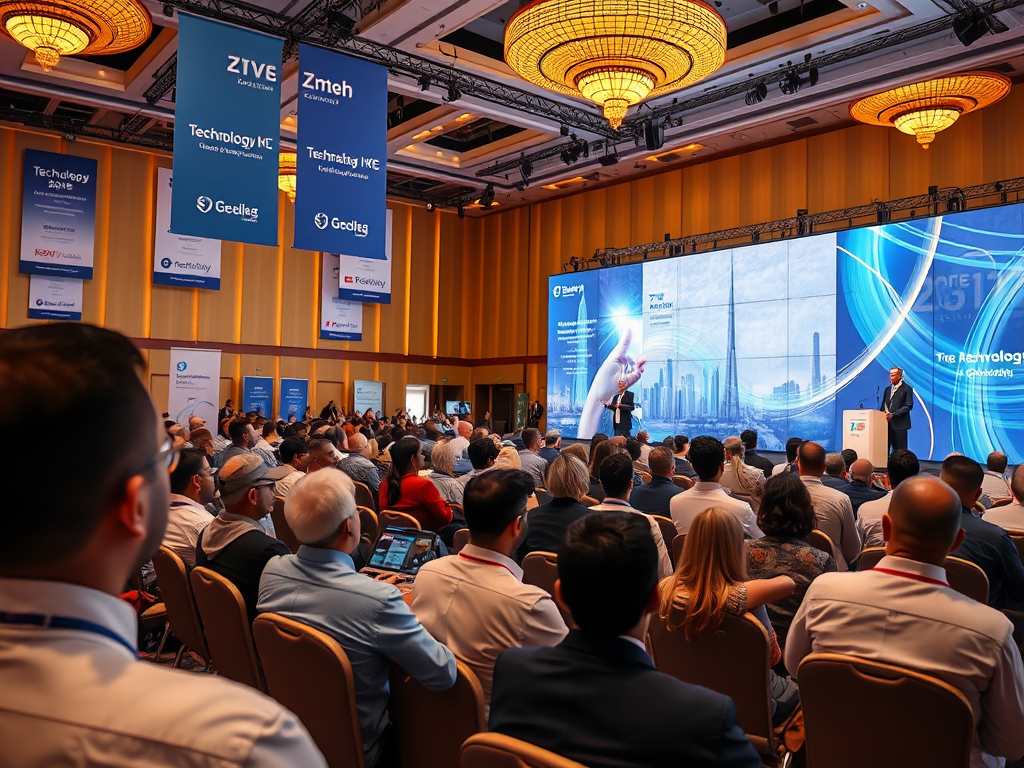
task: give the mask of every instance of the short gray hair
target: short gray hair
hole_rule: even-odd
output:
[[[445,442],[438,442],[433,448],[431,454],[431,464],[432,468],[448,474],[452,474],[454,470],[455,460],[455,447],[450,440]]]
[[[556,429],[549,429],[545,434],[544,439],[545,445],[555,445],[561,437],[560,431]]]
[[[357,514],[354,484],[346,473],[332,468],[326,468],[320,471],[307,474],[294,484],[285,500],[284,515],[297,540],[302,544],[313,545],[327,543],[338,531],[345,521]]]
[[[567,453],[563,453],[552,461],[548,469],[546,480],[548,493],[555,498],[572,498],[578,501],[589,492],[589,471],[586,465],[576,457]]]
[[[832,477],[841,478],[843,474],[847,469],[845,461],[840,453],[828,453],[825,460],[826,473]]]

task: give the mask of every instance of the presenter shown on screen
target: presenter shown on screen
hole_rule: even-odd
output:
[[[910,411],[912,410],[914,399],[913,390],[910,385],[903,381],[903,370],[897,366],[888,370],[891,384],[885,388],[880,409],[886,413],[886,419],[888,423],[888,440],[890,452],[901,449],[906,451],[908,443],[908,432],[911,427]]]

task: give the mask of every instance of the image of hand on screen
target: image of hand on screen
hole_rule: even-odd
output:
[[[647,359],[642,355],[636,360],[630,355],[633,333],[631,325],[625,325],[623,329],[618,343],[611,351],[599,368],[592,382],[580,419],[578,433],[579,439],[590,439],[596,431],[606,403],[618,392],[618,384],[621,379],[628,388],[640,380]]]

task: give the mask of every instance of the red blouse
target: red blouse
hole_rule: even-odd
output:
[[[452,522],[453,514],[451,509],[441,497],[435,485],[426,477],[421,477],[415,473],[409,473],[402,478],[399,501],[394,504],[388,502],[388,485],[386,481],[381,482],[379,490],[380,510],[391,510],[403,512],[415,517],[423,530],[440,531]]]

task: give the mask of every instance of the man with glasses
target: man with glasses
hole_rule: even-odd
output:
[[[189,448],[172,454],[172,460],[177,459],[177,465],[170,477],[170,487],[171,493],[167,527],[162,544],[178,554],[188,567],[196,567],[196,547],[200,532],[215,518],[205,507],[215,496],[214,472],[209,465],[204,450]]]
[[[0,540],[0,742],[0,765],[16,768],[86,762],[116,768],[145,765],[270,767],[282,765],[325,766],[323,758],[296,717],[264,695],[216,676],[181,673],[138,660],[136,611],[117,597],[127,581],[156,550],[164,534],[169,500],[168,471],[176,460],[141,378],[146,366],[138,350],[121,334],[78,323],[57,323],[7,331],[0,339],[0,430],[17,435],[28,451],[41,454],[55,435],[84,414],[101,414],[109,426],[92,437],[90,449],[63,466],[57,482],[48,464],[4,462],[2,472],[8,486],[28,489],[30,506],[8,505],[4,518],[6,535]]]
[[[267,476],[269,469],[258,455],[250,453],[235,456],[228,460],[219,472],[218,481],[225,510],[201,532],[196,551],[196,564],[211,569],[231,581],[238,589],[246,606],[250,623],[255,619],[260,576],[266,563],[276,557],[289,554],[290,550],[283,542],[266,534],[260,521],[270,513],[273,504],[275,480]]]

